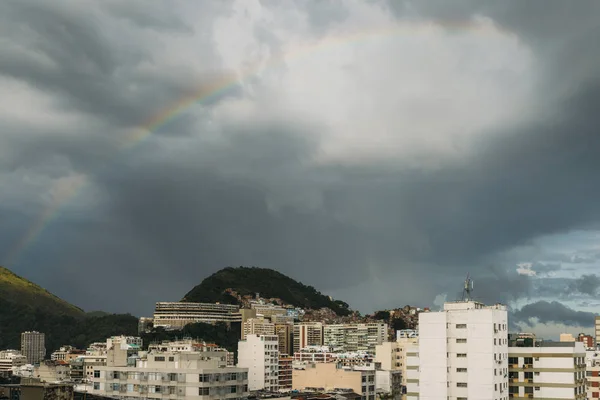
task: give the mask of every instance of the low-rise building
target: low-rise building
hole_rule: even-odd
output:
[[[34,372],[34,377],[39,379],[43,383],[58,383],[71,380],[71,371],[69,363],[64,361],[60,361],[44,360],[40,365],[35,367]]]
[[[311,363],[300,366],[294,365],[292,381],[293,390],[306,391],[317,391],[350,390],[361,395],[363,399],[375,399],[376,391],[376,373],[374,368],[364,368],[358,367],[348,368],[344,368],[335,363]]]
[[[59,350],[54,351],[51,355],[51,361],[61,361],[68,362],[78,357],[78,356],[86,354],[86,350],[79,350],[72,346],[67,345],[59,348]]]
[[[508,347],[508,365],[509,397],[516,397],[554,399],[567,399],[582,400],[586,398],[585,376],[586,372],[586,351],[582,342],[543,342],[533,347]]]
[[[0,351],[0,376],[4,376],[11,375],[13,371],[27,364],[27,358],[18,351],[8,349],[10,350],[6,350]]]
[[[375,381],[376,383],[376,391],[379,396],[391,400],[401,400],[402,396],[402,372],[399,370],[381,370],[377,369]]]
[[[121,399],[149,398],[160,399],[173,397],[191,399],[235,399],[242,398],[248,395],[248,370],[244,368],[227,367],[226,356],[223,351],[212,351],[213,347],[204,347],[202,351],[162,351],[156,348],[148,352],[139,352],[124,359],[111,353],[124,351],[121,347],[111,346],[108,350],[108,359],[119,361],[106,366],[99,366],[94,369],[93,382],[91,393]]]
[[[248,370],[248,383],[250,391],[255,391],[262,390],[274,392],[279,389],[278,377],[279,365],[278,336],[273,335],[248,335],[245,340],[239,341],[238,346],[238,367],[245,368]]]

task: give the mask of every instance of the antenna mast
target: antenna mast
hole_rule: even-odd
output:
[[[462,301],[468,301],[472,300],[473,285],[473,281],[470,277],[469,273],[468,273],[465,281],[462,296]]]

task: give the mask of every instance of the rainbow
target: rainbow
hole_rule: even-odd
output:
[[[339,46],[360,44],[372,40],[381,39],[401,35],[429,34],[442,30],[458,33],[466,31],[476,31],[480,33],[492,33],[505,32],[501,27],[489,24],[474,19],[466,21],[437,21],[429,23],[417,22],[401,22],[371,30],[344,33],[314,42],[302,44],[291,51],[271,58],[266,64],[257,63],[244,69],[236,75],[231,74],[217,79],[187,94],[169,106],[156,113],[125,135],[120,146],[121,150],[133,148],[148,139],[155,131],[164,126],[195,104],[204,104],[217,99],[221,96],[240,86],[250,78],[259,75],[262,71],[280,66],[299,58],[328,50]],[[84,177],[61,189],[37,217],[25,233],[8,254],[4,261],[7,266],[17,261],[24,251],[32,245],[52,222],[57,219],[61,209],[75,198],[89,183],[89,179]]]

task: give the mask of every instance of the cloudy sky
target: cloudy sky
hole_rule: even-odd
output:
[[[510,304],[513,326],[551,336],[561,331],[590,331],[593,313],[600,311],[598,268],[600,264],[600,51],[600,3],[593,1],[322,1],[86,1],[4,0],[0,8],[0,263],[85,309],[150,315],[156,300],[177,300],[209,274],[225,266],[252,265],[273,268],[344,300],[363,312],[408,304],[431,307],[456,298],[467,271],[474,277],[476,298]]]

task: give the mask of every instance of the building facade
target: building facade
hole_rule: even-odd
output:
[[[388,333],[388,325],[384,323],[364,323],[360,324],[337,324],[325,325],[323,329],[323,344],[330,347],[346,352],[367,351],[374,353],[377,345],[387,341]]]
[[[280,354],[293,355],[293,324],[283,323],[285,324],[275,324],[274,329],[274,333],[278,336],[279,344],[279,350]]]
[[[306,323],[294,324],[294,344],[293,349],[294,353],[308,346],[323,346],[323,324],[320,322],[304,322]]]
[[[4,350],[0,352],[0,376],[10,375],[14,369],[16,369],[27,364],[27,358],[20,353],[19,351],[15,350]]]
[[[38,364],[44,359],[46,354],[45,341],[45,334],[35,331],[29,331],[21,333],[21,353],[26,357],[29,364]]]
[[[582,400],[586,398],[586,387],[585,383],[586,367],[586,355],[585,346],[580,342],[542,342],[541,346],[527,347],[509,347],[509,391],[510,397],[518,398],[571,399]]]
[[[278,381],[279,391],[288,391],[292,389],[292,368],[293,358],[288,356],[280,356],[279,360]]]
[[[305,391],[314,391],[319,392],[348,389],[360,394],[362,399],[371,400],[375,400],[376,392],[376,372],[374,368],[363,368],[359,367],[349,368],[343,368],[335,363],[313,363],[300,366],[295,366],[293,370],[292,384],[294,390]]]
[[[157,302],[155,308],[153,323],[155,327],[163,327],[167,329],[181,329],[187,324],[199,322],[213,324],[220,322],[229,324],[233,322],[242,322],[242,316],[239,311],[240,307],[236,305],[205,303],[179,302]]]
[[[222,351],[214,352],[205,347],[204,351],[160,351],[140,352],[127,358],[124,363],[95,367],[90,394],[100,395],[120,399],[162,399],[166,398],[207,399],[242,399],[248,397],[248,382],[247,369],[226,366],[226,358]],[[108,359],[122,360],[122,357],[111,357],[111,352],[122,351],[119,347],[108,348]]]
[[[273,335],[248,335],[246,339],[238,342],[238,367],[245,368],[248,370],[248,384],[251,391],[262,390],[276,392],[279,388],[278,377],[279,365],[278,337]]]
[[[586,350],[586,385],[587,399],[596,399],[600,398],[600,353],[595,349],[593,350]]]
[[[243,321],[241,332],[241,339],[244,340],[246,339],[247,335],[251,334],[260,336],[261,335],[275,335],[275,325],[267,319],[263,318],[250,318],[244,322]]]
[[[445,302],[443,311],[423,313],[419,314],[419,399],[424,400],[462,400],[467,399],[508,400],[508,349],[507,308],[502,305],[487,306],[474,301]]]

